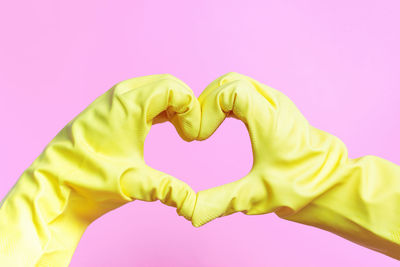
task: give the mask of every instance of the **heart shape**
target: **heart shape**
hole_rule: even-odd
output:
[[[272,163],[281,157],[285,158],[284,152],[291,150],[292,143],[304,138],[304,132],[296,130],[295,124],[306,122],[301,114],[288,98],[274,89],[262,84],[247,76],[231,72],[220,77],[208,85],[198,98],[200,109],[200,115],[191,116],[191,121],[186,124],[177,124],[175,116],[178,112],[165,111],[155,118],[154,123],[172,120],[180,136],[186,141],[199,140],[205,140],[211,136],[227,117],[232,117],[240,120],[246,125],[251,141],[254,161],[251,171],[244,177],[236,181],[217,187],[201,191],[197,195],[196,204],[193,210],[189,208],[180,210],[181,214],[192,221],[193,225],[198,227],[218,217],[240,211],[249,214],[259,214],[271,212],[279,209],[279,214],[283,216],[286,210],[279,205],[280,198],[278,194],[273,195],[276,199],[271,201],[270,184],[276,183],[275,188],[282,187],[283,192],[291,194],[293,199],[297,197],[293,192],[290,179],[270,181],[265,179],[267,173],[265,170],[268,163],[269,172],[277,168]],[[178,115],[184,116],[191,112],[198,112],[194,103],[190,109]],[[197,137],[193,135],[193,126],[200,124]],[[195,122],[196,118],[200,118],[200,123]],[[283,120],[286,124],[278,123]],[[292,141],[286,140],[290,136]]]

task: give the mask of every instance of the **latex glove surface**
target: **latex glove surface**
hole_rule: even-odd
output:
[[[355,159],[348,158],[346,146],[335,136],[312,127],[289,98],[280,92],[247,76],[234,73],[229,73],[212,82],[199,97],[202,110],[202,119],[199,140],[207,139],[214,132],[227,116],[233,116],[243,121],[247,128],[251,139],[254,160],[252,169],[245,177],[232,183],[199,192],[192,220],[193,226],[199,226],[216,218],[237,212],[248,214],[261,214],[274,212],[281,218],[317,227],[332,232],[349,240],[400,260],[400,167],[386,160],[370,155]]]
[[[37,159],[27,168],[2,202],[0,209],[0,266],[42,266],[67,266],[84,231],[90,223],[103,214],[135,199],[150,201],[160,200],[165,204],[176,207],[179,214],[191,214],[194,207],[196,195],[188,185],[172,177],[147,166],[143,158],[143,150],[145,138],[149,131],[155,117],[158,122],[170,120],[184,140],[192,140],[198,136],[200,117],[200,107],[197,99],[187,85],[171,75],[153,75],[135,78],[118,83],[98,98],[63,128],[47,146]]]

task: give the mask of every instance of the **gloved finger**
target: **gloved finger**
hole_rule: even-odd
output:
[[[249,175],[231,183],[198,192],[196,204],[192,217],[192,223],[194,227],[199,227],[219,217],[226,216],[238,212],[242,212],[246,214],[259,214],[268,212],[268,194],[267,187],[262,184],[262,180],[255,175],[251,173]]]
[[[177,208],[177,212],[180,216],[184,216],[187,220],[191,220],[195,205],[196,199],[196,194],[190,186],[184,182],[172,176],[145,165],[139,169],[127,169],[121,177],[121,189],[125,195],[133,199],[145,201],[154,201],[158,200],[167,205]]]
[[[124,104],[127,111],[139,112],[142,119],[139,123],[145,124],[149,128],[153,122],[153,119],[156,119],[155,123],[162,122],[168,120],[173,124],[179,134],[184,140],[189,141],[193,140],[197,137],[200,125],[201,112],[199,103],[192,91],[184,82],[173,76],[168,74],[153,75],[126,80],[120,83],[115,86],[117,95]]]
[[[271,129],[268,128],[268,125],[273,125],[274,116],[272,115],[275,109],[272,102],[262,96],[252,82],[238,74],[227,74],[225,77],[230,77],[229,82],[224,76],[212,82],[199,97],[202,112],[201,123],[198,140],[203,140],[212,135],[221,124],[225,118],[232,115],[241,120],[247,127],[250,137],[253,149],[254,160],[257,161],[257,156],[263,151],[265,137]]]

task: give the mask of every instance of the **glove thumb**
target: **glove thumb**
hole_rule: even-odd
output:
[[[158,200],[167,205],[177,208],[177,212],[180,216],[184,216],[187,220],[191,220],[196,200],[196,194],[190,186],[184,182],[172,176],[152,168],[148,166],[144,166],[139,169],[128,169],[121,178],[121,183],[122,191],[128,196],[134,199],[145,201],[154,201]]]
[[[253,178],[250,174],[237,181],[202,191],[197,193],[197,199],[192,218],[192,223],[194,227],[199,227],[211,221],[216,218],[224,216],[238,212],[242,212],[246,213],[251,210],[254,202],[260,199],[260,195],[265,196],[264,187],[258,187],[258,183],[252,182]]]

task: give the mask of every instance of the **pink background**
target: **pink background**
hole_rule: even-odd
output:
[[[50,1],[2,1],[0,5],[0,81],[1,163],[0,198],[4,197],[18,178],[62,127],[97,97],[117,82],[133,77],[161,73],[170,73],[185,81],[198,96],[209,82],[226,72],[234,71],[251,76],[283,92],[291,98],[312,124],[341,138],[348,145],[350,157],[373,154],[400,164],[399,114],[400,84],[400,30],[399,1],[336,1],[232,1]],[[272,214],[257,216],[234,215],[217,220],[197,229],[182,217],[178,217],[174,209],[156,202],[150,203],[136,201],[109,213],[92,224],[85,233],[69,266],[231,266],[399,266],[395,260],[357,245],[323,230],[283,220]],[[187,143],[181,140],[171,124],[167,123],[153,127],[145,143],[145,160],[152,166],[176,176],[190,184],[197,191],[238,179],[249,171],[252,163],[251,147],[245,127],[240,121],[228,119],[208,141]]]

